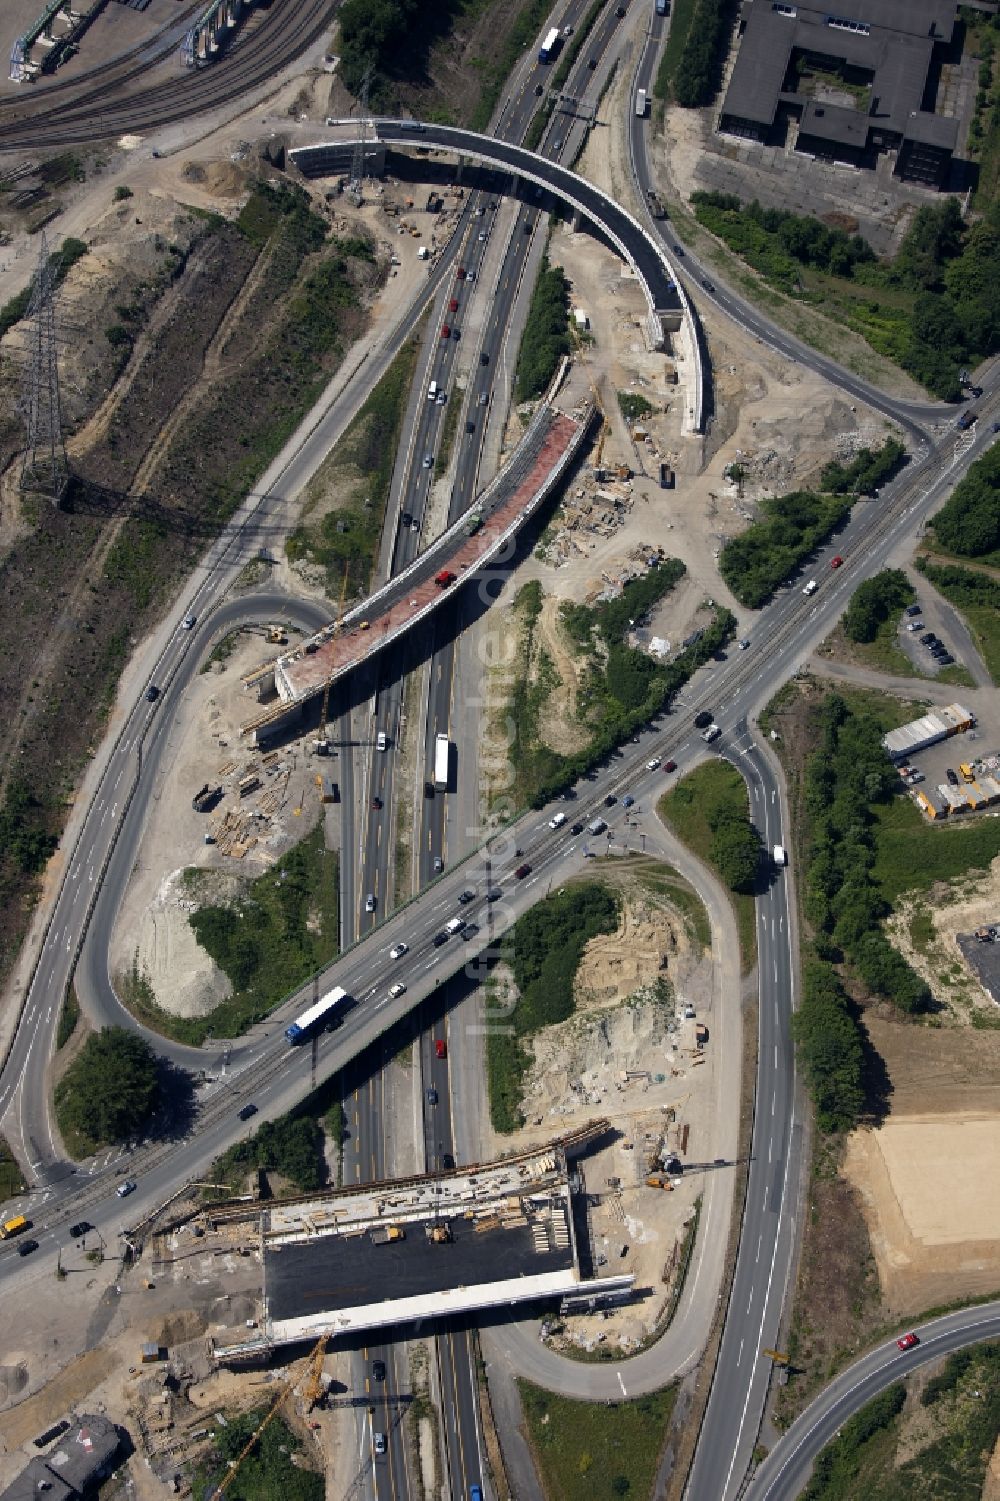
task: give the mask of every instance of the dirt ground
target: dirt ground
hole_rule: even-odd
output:
[[[696,1036],[712,994],[711,963],[682,911],[664,893],[651,893],[641,880],[642,871],[684,885],[680,877],[658,862],[644,860],[603,865],[599,875],[621,889],[625,898],[619,930],[589,941],[577,975],[575,1015],[532,1039],[533,1062],[521,1104],[527,1123],[517,1142],[549,1139],[599,1115],[608,1115],[621,1134],[612,1144],[585,1159],[588,1192],[595,1197],[590,1219],[599,1268],[634,1272],[639,1285],[654,1290],[638,1304],[599,1317],[570,1317],[552,1337],[556,1345],[590,1350],[600,1345],[634,1348],[652,1333],[667,1304],[681,1243],[701,1186],[700,1175],[674,1175],[672,1192],[646,1186],[645,1179],[664,1155],[677,1154],[687,1164],[708,1154],[714,1093],[714,1062],[710,1031],[704,1046]]]
[[[112,974],[127,970],[135,960],[151,982],[158,1004],[176,1016],[204,1015],[229,994],[231,985],[196,941],[187,918],[198,904],[182,880],[185,867],[217,873],[216,889],[199,889],[199,899],[232,897],[243,882],[258,875],[309,832],[323,812],[315,779],[321,764],[306,752],[307,740],[296,740],[271,757],[249,749],[238,739],[238,727],[246,712],[246,698],[240,683],[241,675],[267,657],[262,631],[247,630],[227,639],[235,643],[230,655],[195,677],[174,725],[162,773],[143,834],[142,846],[115,926],[111,951]],[[224,796],[210,813],[195,812],[191,799],[206,784],[224,789]],[[260,786],[242,799],[236,784],[251,771],[260,777]],[[323,761],[321,769],[336,779],[336,762]],[[214,832],[217,843],[204,844],[205,832]],[[227,824],[235,837],[224,837]]]
[[[958,942],[958,936],[995,922],[1000,911],[1000,861],[998,857],[987,873],[975,881],[964,875],[951,890],[946,886],[928,893],[926,898],[902,900],[886,924],[894,945],[929,984],[936,1000],[948,1009],[952,1019],[970,1024],[978,1012],[983,1019],[991,1020],[997,1016],[997,1004],[968,963]],[[917,913],[930,920],[935,935],[928,943],[917,946],[912,939],[910,925]]]
[[[950,1026],[931,1029],[868,1015],[870,1039],[885,1062],[892,1084],[891,1114],[879,1129],[854,1133],[849,1141],[843,1171],[862,1199],[885,1302],[892,1313],[915,1313],[934,1305],[1000,1288],[1000,1200],[984,1187],[994,1181],[1000,1141],[1000,1033]]]

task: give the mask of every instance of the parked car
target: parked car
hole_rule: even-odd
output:
[[[919,603],[914,603],[908,606],[907,606],[904,613],[909,617],[913,617],[918,616],[921,612],[921,607]]]
[[[939,665],[944,666],[953,665],[955,658],[947,651],[942,653],[938,658]]]
[[[919,620],[915,620],[907,623],[906,628],[907,632],[911,633],[915,633],[923,629],[923,622]]]
[[[93,1228],[90,1223],[84,1220],[76,1223],[69,1227],[68,1235],[73,1239],[78,1239],[84,1235]]]

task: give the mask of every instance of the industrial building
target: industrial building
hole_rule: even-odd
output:
[[[953,703],[914,720],[885,735],[882,743],[891,760],[897,763],[943,740],[973,728],[976,722],[975,717],[970,710],[957,703]]]
[[[586,1198],[580,1176],[571,1170],[568,1158],[611,1128],[603,1119],[558,1142],[485,1165],[332,1191],[303,1200],[251,1210],[225,1208],[209,1216],[215,1229],[252,1214],[263,1261],[263,1316],[259,1327],[231,1329],[213,1341],[213,1356],[222,1364],[266,1359],[275,1348],[331,1336],[355,1336],[370,1330],[541,1300],[555,1300],[564,1308],[602,1306],[629,1296],[634,1278],[630,1273],[594,1278],[587,1227]]]
[[[778,3],[773,0],[743,0],[740,22],[740,45],[719,118],[719,132],[776,144],[790,126],[796,131],[794,148],[804,154],[872,168],[880,152],[895,151],[895,174],[908,181],[941,188],[946,185],[958,136],[958,119],[939,115],[927,107],[937,68],[951,47],[957,12],[956,0],[848,0],[842,12],[832,12],[819,0]]]
[[[32,1459],[18,1477],[0,1493],[0,1501],[37,1501],[40,1496],[52,1501],[78,1501],[96,1495],[100,1484],[112,1471],[122,1448],[122,1436],[113,1422],[103,1415],[84,1414],[61,1423],[35,1441],[37,1446],[52,1445],[45,1454]]]

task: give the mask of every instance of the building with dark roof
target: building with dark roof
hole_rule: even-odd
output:
[[[871,167],[880,151],[896,150],[895,172],[905,179],[940,187],[946,180],[957,141],[958,120],[936,115],[925,107],[933,66],[951,44],[957,12],[956,0],[843,0],[844,15],[833,14],[818,0],[742,0],[740,47],[720,113],[720,132],[765,141],[775,140],[790,120],[797,121],[796,149],[810,155]],[[807,91],[802,82],[810,72],[831,75],[828,86]]]
[[[79,1501],[94,1494],[100,1483],[113,1469],[121,1448],[121,1436],[114,1423],[103,1415],[84,1415],[77,1416],[50,1451],[43,1456],[33,1458],[25,1469],[0,1495],[0,1501],[37,1501],[40,1496],[47,1501]]]

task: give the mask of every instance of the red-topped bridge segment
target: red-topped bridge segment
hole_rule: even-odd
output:
[[[546,403],[539,408],[517,450],[468,512],[399,574],[357,606],[299,646],[243,677],[243,687],[261,697],[276,692],[278,698],[244,724],[240,733],[257,743],[279,732],[301,715],[303,706],[374,653],[420,625],[461,584],[497,560],[566,474],[586,437],[594,409],[589,404],[573,417]]]

